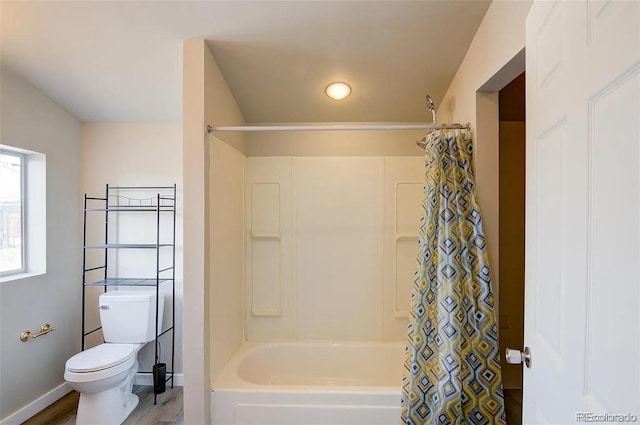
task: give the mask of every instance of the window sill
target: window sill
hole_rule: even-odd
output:
[[[27,273],[23,273],[13,274],[9,275],[0,277],[0,283],[3,283],[18,280],[26,279],[38,276],[43,275],[46,273],[44,272],[25,272]]]

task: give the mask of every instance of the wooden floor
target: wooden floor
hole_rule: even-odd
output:
[[[166,392],[157,396],[157,404],[153,406],[153,389],[149,386],[134,386],[134,393],[138,395],[140,402],[134,411],[123,424],[128,425],[183,425],[183,396],[182,387],[167,388]],[[22,425],[74,425],[75,423],[79,393],[73,391],[62,398],[24,423]]]

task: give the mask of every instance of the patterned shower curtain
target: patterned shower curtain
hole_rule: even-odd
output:
[[[498,335],[484,233],[472,175],[472,141],[468,130],[439,130],[428,135],[425,158],[426,170],[425,194],[420,229],[418,267],[412,293],[401,406],[402,424],[408,425],[445,424],[505,424],[504,402],[499,355]]]

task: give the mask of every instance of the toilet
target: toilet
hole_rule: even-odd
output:
[[[71,387],[80,393],[76,424],[114,425],[123,423],[135,408],[140,400],[132,392],[134,379],[138,370],[137,353],[147,343],[155,340],[156,298],[156,289],[146,290],[120,290],[105,292],[99,296],[99,310],[104,340],[104,343],[76,354],[66,362],[64,377]],[[164,307],[164,298],[161,291],[157,314],[160,334]]]

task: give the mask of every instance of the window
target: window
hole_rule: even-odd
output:
[[[6,275],[25,272],[24,206],[24,169],[24,156],[19,153],[0,149],[0,273]]]
[[[0,283],[24,279],[46,273],[46,158],[44,154],[16,147],[0,144]]]

